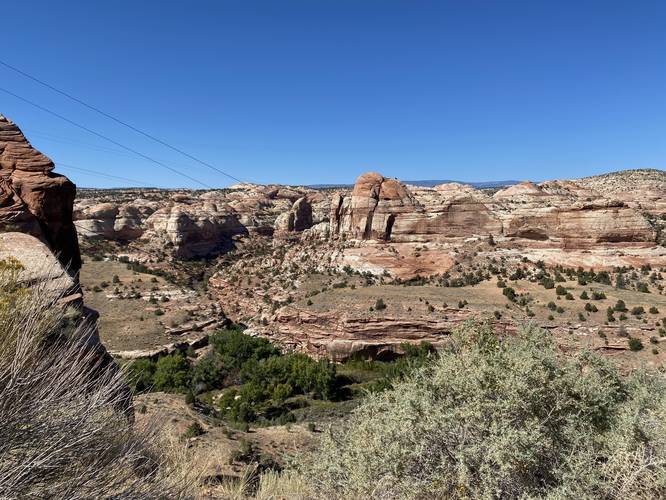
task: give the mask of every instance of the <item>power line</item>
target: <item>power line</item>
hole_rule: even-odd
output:
[[[33,76],[7,63],[0,60],[0,64],[62,95],[95,112],[156,142],[191,159],[229,178],[242,183],[243,181],[232,175],[227,173],[220,169],[148,133],[131,125],[108,113],[92,105]]]
[[[76,140],[39,131],[29,128],[21,127],[21,129],[26,136],[32,137],[36,137],[53,142],[62,144],[78,146],[100,152],[106,152],[124,156],[125,157],[134,157],[134,155],[126,151],[114,148],[106,147],[96,144]]]
[[[136,184],[146,187],[152,187],[147,183],[129,178],[114,175],[96,171],[95,170],[79,167],[65,163],[60,162],[56,162],[59,167],[67,168],[102,177],[130,182]]]
[[[203,182],[198,180],[167,165],[155,159],[136,150],[114,140],[85,126],[78,123],[63,116],[56,112],[42,106],[30,100],[12,92],[4,88],[0,87],[0,91],[4,92],[34,107],[52,115],[85,131],[110,142],[147,160],[156,164],[209,189],[214,189],[213,187],[208,185]]]

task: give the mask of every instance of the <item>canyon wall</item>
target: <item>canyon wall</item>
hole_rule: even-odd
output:
[[[585,189],[570,181],[552,181],[538,185],[526,182],[496,192],[493,196],[468,186],[457,184],[444,184],[433,188],[411,187],[376,173],[367,173],[359,177],[351,193],[335,196],[331,205],[330,228],[332,237],[361,240],[377,240],[399,242],[422,242],[462,240],[472,237],[492,237],[497,241],[510,239],[512,244],[566,250],[591,248],[601,245],[624,247],[646,247],[655,245],[657,233],[640,211],[621,200],[609,199],[590,189]]]

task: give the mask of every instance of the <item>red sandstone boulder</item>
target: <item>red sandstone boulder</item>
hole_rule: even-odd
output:
[[[63,265],[74,275],[80,268],[81,262],[76,232],[73,222],[73,206],[76,189],[75,185],[64,176],[52,173],[54,165],[50,159],[32,147],[20,130],[14,123],[0,114],[0,175],[2,179],[0,185],[1,197],[4,203],[0,203],[0,223],[4,223],[4,227],[35,235],[47,243]]]

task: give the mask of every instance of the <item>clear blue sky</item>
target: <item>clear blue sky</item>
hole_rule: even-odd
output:
[[[2,7],[2,60],[115,115],[245,180],[299,184],[352,182],[357,175],[370,169],[404,179],[455,179],[469,181],[576,177],[627,168],[666,168],[666,1],[520,1],[226,0],[40,1],[11,1]],[[0,92],[0,111],[20,124],[34,144],[58,162],[143,181],[150,185],[197,187],[190,181],[148,163]],[[211,185],[224,186],[234,182],[150,142],[0,66],[0,86],[35,101],[108,136],[166,162]],[[58,169],[83,186],[110,186],[130,183],[97,177],[63,167]]]

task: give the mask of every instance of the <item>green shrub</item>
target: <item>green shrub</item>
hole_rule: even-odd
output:
[[[265,359],[271,356],[280,355],[279,350],[272,345],[267,339],[249,336],[236,329],[219,330],[210,338],[210,342],[216,352],[221,356],[224,366],[230,369],[240,369],[243,364],[251,359],[256,360]]]
[[[336,370],[335,365],[326,360],[316,361],[302,353],[275,355],[262,359],[249,358],[241,367],[240,376],[243,383],[239,388],[232,388],[225,391],[219,401],[219,407],[222,414],[233,421],[244,422],[252,422],[261,417],[267,420],[283,416],[289,411],[284,406],[285,399],[298,394],[308,394],[317,399],[329,399],[335,395]]]
[[[155,390],[162,391],[186,391],[189,386],[191,378],[189,361],[183,356],[179,354],[173,354],[159,358],[156,364],[155,372],[153,377]]]
[[[191,382],[193,388],[196,393],[200,393],[221,388],[228,371],[225,367],[222,356],[218,352],[213,352],[206,355],[193,366]]]
[[[386,309],[386,305],[383,300],[384,299],[379,298],[376,302],[374,308],[374,309],[378,311]]]
[[[183,436],[185,439],[196,437],[201,435],[205,432],[201,425],[200,425],[198,421],[194,421],[193,423],[189,425]]]
[[[516,294],[515,290],[511,287],[505,287],[503,290],[503,295],[509,300],[513,302],[516,298]]]
[[[643,314],[644,314],[645,311],[643,307],[641,306],[634,306],[631,311],[632,315],[639,316]]]
[[[642,341],[638,338],[634,337],[630,337],[628,340],[628,343],[630,350],[634,351],[638,351],[643,349],[643,345]]]
[[[543,277],[540,281],[541,285],[546,289],[553,289],[555,286],[554,280],[550,278],[546,277]]]
[[[457,333],[451,346],[434,361],[388,391],[370,395],[342,427],[323,435],[319,450],[301,459],[301,472],[321,498],[664,498],[666,487],[666,386],[660,378],[641,371],[624,379],[609,361],[587,351],[566,359],[559,358],[549,334],[530,327],[515,336],[499,340],[490,328],[467,325]]]
[[[128,364],[126,369],[127,379],[130,386],[134,392],[145,392],[151,390],[154,383],[153,379],[156,367],[155,362],[149,359],[138,359]]]

